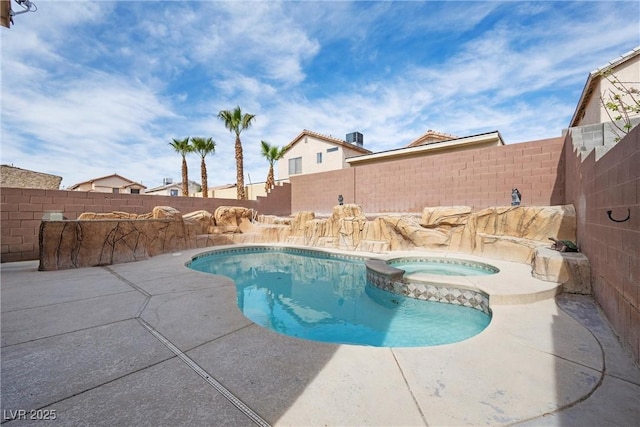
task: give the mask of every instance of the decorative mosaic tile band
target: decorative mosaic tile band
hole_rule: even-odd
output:
[[[367,269],[367,283],[384,290],[394,293],[417,299],[459,305],[469,307],[483,312],[488,315],[491,315],[488,295],[483,292],[469,289],[465,289],[445,284],[407,281],[406,278],[400,281],[396,280],[392,280],[389,276]]]

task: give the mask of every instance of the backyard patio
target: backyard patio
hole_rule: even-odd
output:
[[[43,272],[37,271],[38,261],[2,263],[2,422],[8,425],[27,425],[47,417],[60,425],[486,425],[633,426],[640,417],[640,371],[621,346],[591,297],[565,294],[531,303],[493,306],[493,321],[484,332],[466,341],[442,346],[415,348],[385,348],[327,344],[288,337],[257,326],[242,315],[237,306],[235,285],[230,279],[189,270],[183,265],[202,249],[160,255],[143,261],[108,266]]]

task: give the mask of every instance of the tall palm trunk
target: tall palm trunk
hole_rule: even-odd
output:
[[[201,162],[201,171],[202,193],[202,197],[204,198],[208,198],[208,189],[207,172],[206,165],[204,157],[202,157]]]
[[[231,132],[235,133],[236,137],[235,144],[236,173],[237,200],[246,200],[244,184],[243,155],[240,137],[240,133],[244,130],[250,127],[255,116],[247,113],[243,114],[241,109],[238,105],[234,110],[221,110],[217,117],[224,121],[226,128]]]
[[[189,196],[188,187],[188,173],[186,157],[184,154],[182,157],[182,196],[187,197]]]
[[[268,194],[275,186],[274,171],[274,166],[272,161],[270,165],[265,185],[265,189]]]
[[[240,137],[237,133],[235,144],[235,153],[237,176],[237,200],[245,200],[246,198],[244,186],[243,157],[243,152]]]
[[[186,155],[192,152],[192,147],[189,143],[190,138],[188,137],[183,139],[179,139],[173,138],[172,142],[168,144],[177,152],[182,156],[182,197],[188,197],[189,186],[188,185],[188,168],[186,159]]]
[[[262,140],[261,143],[261,152],[262,156],[266,158],[269,163],[269,168],[265,184],[265,192],[268,193],[275,187],[274,168],[274,163],[283,157],[284,151],[280,148],[276,146],[273,146],[266,141]]]

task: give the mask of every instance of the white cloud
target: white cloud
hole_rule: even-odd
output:
[[[123,77],[91,72],[77,80],[60,82],[49,87],[45,84],[17,87],[5,95],[4,115],[12,124],[42,140],[63,142],[92,135],[99,141],[105,141],[123,138],[135,138],[147,134],[146,126],[161,118],[173,116],[172,112],[152,93],[147,88],[139,86]]]
[[[590,3],[398,2],[41,2],[38,13],[21,15],[13,28],[2,33],[2,162],[64,176],[64,185],[116,172],[151,186],[159,185],[165,176],[179,180],[181,159],[168,145],[172,138],[209,135],[217,141],[216,153],[207,158],[211,186],[235,182],[234,138],[216,117],[219,110],[239,106],[257,116],[253,127],[242,133],[246,172],[254,183],[265,179],[268,164],[260,155],[260,139],[285,146],[304,128],[341,138],[353,130],[365,133],[365,146],[375,151],[400,147],[430,129],[463,136],[498,129],[508,143],[557,136],[568,122],[588,72],[640,44],[637,19],[630,19],[640,8],[632,2]],[[189,156],[190,179],[199,180],[199,158]],[[356,64],[353,70],[344,69],[343,63]]]

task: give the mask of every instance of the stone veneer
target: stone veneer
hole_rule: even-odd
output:
[[[524,263],[531,263],[537,247],[550,245],[549,237],[576,241],[576,223],[575,210],[572,205],[539,207],[531,206],[507,207],[493,207],[474,212],[470,206],[436,207],[425,207],[421,216],[410,214],[381,215],[371,219],[366,216],[359,205],[350,205],[335,206],[332,214],[327,218],[316,218],[314,212],[298,212],[291,221],[289,243],[318,247],[324,247],[348,250],[380,252],[420,248],[449,252],[459,252]]]
[[[465,206],[425,208],[421,217],[411,214],[383,215],[368,219],[357,204],[335,206],[333,214],[327,218],[316,218],[314,212],[301,212],[292,217],[257,216],[252,209],[229,206],[218,207],[213,214],[200,210],[183,215],[172,207],[156,207],[148,214],[131,214],[123,212],[101,213],[84,213],[75,221],[42,221],[40,233],[40,270],[52,270],[129,262],[164,253],[194,248],[247,243],[285,243],[291,245],[354,251],[377,252],[417,249],[465,253],[509,261],[529,263],[536,259],[541,260],[538,249],[551,246],[548,237],[575,240],[575,211],[572,206],[534,207],[496,207],[475,212]],[[576,278],[582,280],[583,274],[566,276],[564,268],[536,269],[537,277],[543,280],[567,284],[567,290],[574,286],[570,282]],[[412,289],[406,292],[434,297],[430,289]],[[459,295],[443,294],[443,298],[456,299]],[[553,262],[565,262],[562,257]],[[584,257],[580,262],[589,262]]]

